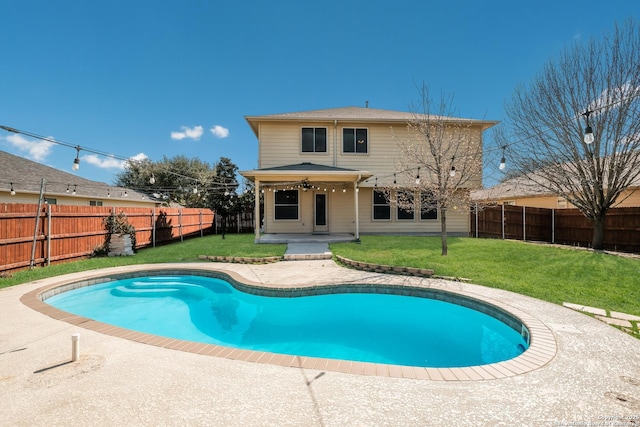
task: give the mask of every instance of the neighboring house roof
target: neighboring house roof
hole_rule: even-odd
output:
[[[495,186],[489,188],[472,191],[471,196],[472,200],[500,200],[513,198],[528,197],[553,196],[558,195],[525,177],[521,176],[507,180]],[[631,184],[630,188],[640,188],[640,176]]]
[[[160,201],[146,194],[128,188],[112,186],[105,183],[90,180],[2,151],[0,151],[0,190],[10,191],[11,182],[16,193],[40,194],[41,180],[45,178],[45,196],[69,196],[75,190],[75,197],[94,199],[104,199],[108,197],[114,200],[123,200],[154,204]]]
[[[257,136],[257,123],[261,121],[299,121],[303,120],[316,121],[325,121],[344,120],[362,122],[371,122],[406,123],[416,119],[416,116],[424,116],[424,115],[406,112],[352,106],[346,107],[277,114],[273,114],[257,116],[244,116]],[[453,122],[464,122],[482,125],[483,130],[499,123],[495,121],[475,120],[473,119],[437,116],[433,115],[431,119],[446,120]]]
[[[546,196],[555,194],[524,177],[518,177],[507,180],[493,187],[477,190],[471,192],[471,200],[495,200],[522,197]]]

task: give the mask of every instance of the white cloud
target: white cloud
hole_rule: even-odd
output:
[[[84,156],[80,156],[82,161],[99,168],[106,169],[118,169],[123,170],[127,162],[126,160],[121,160],[111,157],[101,157],[94,154],[89,154]],[[148,158],[144,153],[140,153],[136,155],[129,158],[129,160],[134,161],[140,161]]]
[[[187,127],[182,125],[180,133],[175,131],[171,132],[171,138],[175,140],[181,140],[186,138],[190,138],[194,140],[199,140],[203,133],[203,126],[196,126],[192,128]]]
[[[214,125],[210,130],[212,134],[219,138],[224,138],[228,137],[229,133],[229,130],[219,125]]]
[[[35,161],[40,162],[44,161],[51,152],[51,148],[55,144],[51,141],[45,140],[29,140],[18,134],[12,134],[6,137],[6,140],[19,150],[28,153],[27,157]],[[49,139],[53,139],[50,136]]]
[[[148,159],[148,157],[147,155],[143,153],[139,153],[129,158],[130,160],[135,161],[141,161],[147,159]]]

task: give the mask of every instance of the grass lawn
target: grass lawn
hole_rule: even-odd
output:
[[[331,243],[333,254],[360,261],[399,266],[408,266],[433,269],[437,275],[469,278],[473,283],[508,290],[555,303],[569,302],[640,315],[640,259],[631,259],[598,253],[511,241],[485,239],[449,238],[449,256],[440,256],[440,237],[380,236],[362,236],[361,243]],[[218,235],[195,238],[158,247],[139,250],[133,257],[99,257],[15,273],[12,277],[0,279],[0,288],[58,275],[101,268],[135,264],[177,262],[199,262],[198,255],[243,256],[251,257],[283,256],[287,245],[255,244],[253,234],[227,234],[225,240]]]
[[[286,244],[254,244],[254,234],[226,234],[224,239],[219,235],[211,235],[200,238],[193,238],[153,248],[139,249],[134,256],[112,257],[98,257],[24,271],[17,272],[12,277],[0,279],[0,288],[54,276],[76,272],[117,266],[154,263],[189,262],[203,262],[198,259],[199,255],[237,256],[256,257],[282,256],[286,249]]]
[[[640,259],[630,259],[601,253],[520,242],[488,239],[448,238],[448,256],[441,257],[440,237],[386,236],[361,236],[361,243],[331,243],[333,253],[353,260],[397,266],[407,266],[433,269],[436,275],[470,278],[473,283],[508,290],[558,304],[569,302],[633,314],[640,315]]]

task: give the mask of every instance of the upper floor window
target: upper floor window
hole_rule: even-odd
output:
[[[56,205],[57,203],[57,198],[44,197],[44,203],[52,205]]]
[[[302,152],[320,152],[324,153],[327,152],[327,128],[302,127]]]
[[[343,153],[368,153],[368,130],[365,128],[343,128]]]
[[[275,220],[298,220],[298,190],[281,190],[274,193],[275,204]]]
[[[373,220],[387,220],[391,219],[391,211],[390,202],[383,191],[374,190],[373,195]]]
[[[90,200],[89,203],[90,206],[103,206],[103,201],[94,200]]]

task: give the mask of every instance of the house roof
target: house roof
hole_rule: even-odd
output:
[[[286,165],[247,171],[241,171],[240,174],[252,180],[268,181],[272,182],[277,181],[295,181],[306,180],[330,182],[360,182],[374,175],[367,171],[349,169],[304,162],[299,164]]]
[[[557,194],[545,188],[526,177],[522,176],[509,179],[501,183],[489,188],[472,191],[471,196],[472,200],[498,200],[523,197],[533,197],[557,195]],[[640,176],[631,183],[630,188],[640,188]]]
[[[507,198],[524,197],[529,197],[553,195],[553,193],[530,180],[524,177],[517,177],[503,182],[492,187],[473,191],[471,193],[471,200],[498,200]]]
[[[333,121],[337,120],[346,121],[393,123],[406,123],[415,119],[421,114],[389,110],[350,106],[346,107],[315,110],[255,116],[244,116],[257,136],[257,124],[262,121]],[[430,119],[444,120],[454,122],[466,122],[482,126],[483,130],[488,128],[498,123],[497,121],[478,120],[465,118],[450,117],[431,115]]]
[[[12,184],[14,189],[17,193],[40,194],[41,179],[45,179],[45,196],[68,196],[75,190],[75,196],[93,199],[104,199],[108,197],[114,200],[125,200],[154,204],[159,201],[148,195],[128,188],[112,186],[105,183],[86,179],[6,152],[0,150],[0,190],[9,192]]]
[[[288,165],[273,167],[258,169],[258,171],[303,171],[326,172],[357,172],[356,170],[330,166],[316,164],[307,162],[305,162],[298,164]]]

